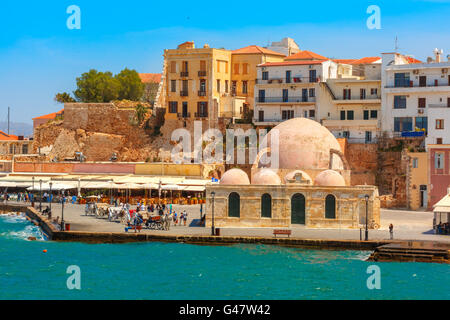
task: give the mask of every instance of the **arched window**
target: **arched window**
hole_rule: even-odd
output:
[[[261,198],[261,217],[264,218],[271,218],[272,216],[272,199],[270,195],[268,194],[263,194]]]
[[[228,200],[228,216],[231,217],[240,217],[240,197],[238,193],[233,192],[233,193],[230,194]]]
[[[325,204],[325,218],[328,219],[335,219],[336,217],[336,199],[334,195],[329,195],[326,197]]]

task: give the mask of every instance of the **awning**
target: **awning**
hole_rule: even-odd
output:
[[[206,187],[202,186],[187,186],[183,191],[200,192],[204,192],[206,189]]]
[[[75,189],[78,187],[68,184],[61,184],[53,183],[51,187],[51,190],[56,190],[54,191],[62,190]],[[50,185],[47,183],[43,183],[41,187],[39,183],[36,184],[35,182],[34,189],[32,186],[28,188],[27,189],[27,190],[32,191],[37,191],[41,190],[46,191],[50,190]]]
[[[448,207],[438,206],[434,208],[433,212],[436,213],[450,213],[450,207]]]
[[[177,185],[164,185],[160,188],[163,190],[171,190],[180,191],[185,189],[185,187]]]

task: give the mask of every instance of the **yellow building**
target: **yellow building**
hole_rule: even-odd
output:
[[[412,210],[426,209],[428,204],[428,153],[424,152],[408,152],[409,164],[407,168],[407,190],[408,208]]]
[[[189,122],[196,120],[207,120],[210,127],[215,127],[214,122],[221,118],[241,118],[245,110],[254,108],[253,89],[256,77],[256,66],[267,61],[280,61],[285,55],[256,46],[251,46],[233,51],[222,49],[210,48],[207,44],[200,48],[195,48],[194,42],[185,42],[176,49],[167,49],[164,53],[164,88],[166,111],[165,120],[182,120]]]

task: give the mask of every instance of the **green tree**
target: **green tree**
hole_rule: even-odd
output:
[[[76,99],[81,102],[90,103],[97,103],[110,102],[117,99],[119,97],[120,83],[116,78],[114,78],[111,72],[99,72],[93,69],[88,72],[83,74],[78,78],[76,79],[77,83],[77,88],[74,92]]]
[[[54,99],[56,102],[63,103],[69,103],[76,102],[76,101],[69,93],[65,92],[61,93],[58,93],[56,94]]]
[[[147,109],[145,106],[139,103],[135,108],[135,121],[136,125],[141,125],[144,120],[148,110]]]
[[[139,75],[135,70],[130,70],[126,68],[114,77],[120,82],[119,96],[118,99],[123,100],[140,101],[144,94],[145,85],[143,84]]]

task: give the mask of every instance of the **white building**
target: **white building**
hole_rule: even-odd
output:
[[[405,137],[426,135],[426,144],[450,144],[450,61],[442,61],[442,51],[435,50],[435,59],[429,58],[425,63],[397,53],[383,53],[382,58],[382,130],[386,132],[391,136],[401,136]]]

